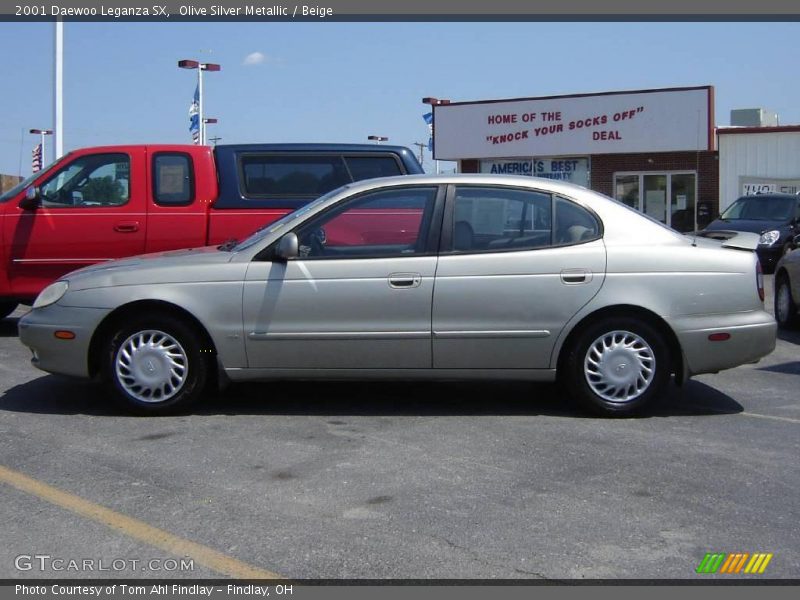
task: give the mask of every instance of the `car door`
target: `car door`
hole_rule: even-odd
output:
[[[437,269],[433,303],[433,359],[435,369],[549,369],[554,345],[566,322],[599,291],[605,276],[606,257],[600,220],[586,209],[564,198],[528,189],[466,185],[452,187],[448,194],[442,234],[442,248]]]
[[[269,369],[406,369],[431,367],[431,309],[439,222],[432,228],[436,213],[441,220],[441,195],[437,186],[401,186],[369,192],[347,200],[297,227],[300,252],[299,258],[285,262],[254,261],[248,268],[244,292],[244,325],[249,368]]]
[[[138,254],[144,250],[145,230],[144,198],[145,192],[143,151],[113,151],[81,154],[39,183],[40,205],[32,209],[17,208],[8,212],[4,223],[6,240],[10,248],[9,254],[8,275],[13,292],[20,297],[35,296],[43,287],[67,272],[98,262]]]

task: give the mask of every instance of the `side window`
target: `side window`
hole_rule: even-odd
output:
[[[555,243],[559,245],[579,243],[600,238],[600,227],[596,218],[584,208],[572,202],[556,196],[555,203]]]
[[[153,197],[156,204],[169,206],[186,205],[191,203],[194,198],[194,181],[192,163],[190,156],[182,153],[156,153],[153,159]]]
[[[373,192],[360,196],[304,225],[297,231],[301,258],[355,258],[404,256],[417,254],[425,251],[426,235],[437,192],[437,187],[414,187]]]
[[[531,191],[502,188],[457,187],[456,191],[451,234],[453,250],[457,252],[476,252],[529,249],[549,246],[551,242],[552,226],[552,200],[549,194]]]
[[[58,171],[40,187],[43,207],[79,207],[118,206],[126,204],[129,200],[130,160],[127,154],[115,153],[113,154],[99,154],[80,157]]]
[[[363,180],[373,178],[402,175],[403,173],[398,162],[395,158],[388,156],[356,156],[345,158],[348,167],[354,181]]]
[[[245,154],[241,159],[242,182],[244,195],[251,197],[305,197],[316,198],[351,181],[343,158],[337,155],[325,156],[303,155],[298,156]]]

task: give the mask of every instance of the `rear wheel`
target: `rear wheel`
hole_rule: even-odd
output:
[[[13,313],[19,303],[15,302],[4,301],[0,303],[0,319],[3,319]]]
[[[171,316],[163,315],[139,319],[128,325],[123,325],[113,334],[107,347],[105,374],[113,392],[115,400],[126,409],[139,414],[170,414],[182,411],[196,402],[202,396],[209,378],[208,374],[212,367],[211,354],[205,346],[201,337],[192,326]]]
[[[577,339],[569,350],[564,366],[563,380],[575,400],[591,411],[604,416],[627,416],[635,413],[654,401],[662,392],[671,372],[668,349],[661,333],[642,319],[626,318],[607,318],[590,325]]]
[[[800,318],[798,315],[798,308],[792,297],[790,283],[787,276],[784,274],[776,278],[774,301],[774,310],[775,318],[779,326],[783,328],[789,328],[796,327],[800,322]]]

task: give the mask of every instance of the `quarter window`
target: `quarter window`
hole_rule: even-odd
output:
[[[600,234],[600,228],[597,219],[586,209],[572,202],[560,197],[555,197],[555,243],[559,245],[580,243],[598,238]]]
[[[425,251],[428,227],[437,191],[437,187],[417,187],[377,191],[363,195],[303,226],[297,231],[301,258],[358,258],[408,256],[417,254]]]
[[[130,160],[127,154],[116,153],[83,156],[73,161],[58,171],[40,187],[43,207],[67,207],[72,208],[106,206],[118,206],[126,204],[129,200],[130,170]]]
[[[194,185],[191,159],[188,155],[180,153],[157,153],[153,160],[153,193],[155,202],[160,205],[176,206],[190,204],[194,197]]]

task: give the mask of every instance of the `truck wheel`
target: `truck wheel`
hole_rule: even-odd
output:
[[[205,390],[213,354],[204,350],[204,343],[193,327],[171,316],[156,315],[151,317],[137,319],[134,323],[120,327],[112,336],[107,348],[105,373],[116,401],[129,411],[140,414],[173,414],[184,410],[200,399]]]
[[[798,308],[792,297],[790,285],[788,278],[785,274],[781,274],[776,279],[774,298],[774,312],[776,320],[780,328],[792,328],[797,326],[800,321],[798,314]]]
[[[17,306],[17,302],[0,302],[0,320],[1,320],[13,313]]]
[[[570,349],[564,362],[565,370],[561,377],[573,398],[586,408],[597,414],[605,416],[628,416],[637,412],[655,400],[662,393],[671,371],[668,350],[662,335],[653,327],[638,318],[607,318],[590,325],[577,339]]]

